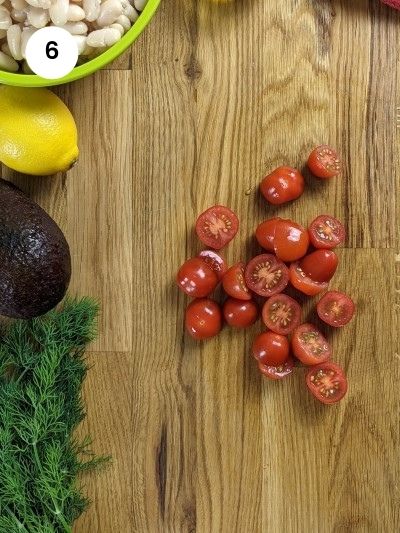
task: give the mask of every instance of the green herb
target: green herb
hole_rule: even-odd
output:
[[[26,321],[21,320],[3,326],[0,336],[0,533],[40,533],[71,532],[73,522],[87,507],[88,501],[80,492],[78,476],[81,472],[92,469],[105,462],[109,458],[93,456],[89,449],[91,441],[87,438],[80,442],[74,437],[74,430],[86,415],[80,391],[88,369],[84,356],[85,346],[95,338],[97,306],[90,298],[77,301],[67,301],[61,310],[55,310],[42,317]]]

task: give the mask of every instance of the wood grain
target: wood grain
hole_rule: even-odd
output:
[[[400,529],[399,406],[400,349],[399,344],[400,275],[398,127],[400,15],[374,0],[234,0],[226,2],[207,0],[172,0],[163,2],[154,21],[116,68],[57,91],[72,108],[81,136],[81,163],[67,176],[35,181],[5,172],[34,197],[61,223],[71,244],[74,261],[73,292],[100,297],[103,310],[99,340],[92,348],[93,366],[85,390],[88,413],[87,429],[95,436],[95,449],[114,455],[114,466],[84,482],[94,505],[75,526],[75,533],[304,533],[394,532]],[[225,252],[229,263],[248,258],[257,251],[251,235],[259,221],[277,214],[306,224],[319,213],[332,213],[344,221],[348,229],[346,248],[340,251],[341,266],[331,286],[351,293],[357,303],[357,318],[342,331],[329,332],[337,360],[347,370],[350,386],[348,397],[339,405],[328,409],[315,403],[304,388],[304,371],[298,368],[292,378],[279,384],[262,381],[248,352],[261,323],[243,333],[226,330],[208,343],[196,344],[184,334],[182,324],[186,300],[173,285],[178,266],[201,248],[192,231],[196,215],[214,203],[229,204],[238,214],[242,225],[238,236]],[[344,156],[344,176],[326,183],[317,182],[305,171],[308,191],[297,202],[274,210],[260,199],[256,186],[266,172],[283,163],[302,168],[312,146],[324,142],[335,144]],[[311,300],[304,306],[304,318],[318,323]]]

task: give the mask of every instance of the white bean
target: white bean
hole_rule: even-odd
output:
[[[51,0],[26,0],[28,4],[34,7],[45,9],[49,9],[51,5]],[[17,9],[22,9],[20,8],[19,8],[15,5],[12,6]]]
[[[37,31],[37,29],[32,27],[28,27],[30,28],[23,28],[21,38],[21,52],[23,57],[26,58],[26,48],[28,41],[33,34]]]
[[[73,38],[77,45],[79,55],[81,55],[84,50],[85,50],[86,46],[86,41],[87,37],[83,35],[73,35]]]
[[[121,0],[121,4],[123,9],[123,13],[131,22],[135,22],[138,18],[139,14],[134,7],[133,8],[127,0]]]
[[[64,26],[68,20],[69,0],[56,0],[51,6],[49,10],[50,17],[53,23],[58,26]]]
[[[105,0],[105,2],[101,4],[100,13],[97,19],[97,23],[100,28],[108,26],[114,22],[117,18],[123,14],[123,9],[122,5],[119,0]]]
[[[21,39],[22,33],[21,29],[19,25],[12,25],[7,32],[7,41],[12,57],[16,60],[22,60],[23,58],[21,50]]]
[[[18,64],[13,58],[1,51],[0,52],[0,69],[6,71],[12,72],[16,72],[20,69]]]
[[[86,20],[90,22],[92,22],[96,20],[100,14],[101,0],[83,0],[83,8],[86,14]]]
[[[115,24],[111,24],[109,27],[117,30],[118,31],[119,31],[121,38],[124,35],[125,31],[122,25],[121,25],[117,23],[113,23]]]
[[[121,36],[118,30],[110,28],[103,28],[103,29],[92,31],[94,32],[90,33],[87,39],[87,44],[95,48],[112,46],[113,45],[120,40]]]
[[[73,35],[86,35],[88,30],[87,26],[84,22],[80,21],[78,22],[73,22],[65,24],[61,27],[66,30]]]
[[[12,21],[9,13],[7,9],[2,5],[0,5],[0,30],[6,30],[12,25]]]
[[[134,0],[134,4],[135,8],[139,11],[143,11],[143,10],[146,5],[148,1],[149,0]]]
[[[85,12],[80,6],[73,4],[69,6],[67,15],[68,21],[75,22],[85,19]]]
[[[3,2],[6,0],[0,0],[0,5],[4,3]]]
[[[48,10],[44,10],[40,8],[30,6],[27,10],[27,21],[35,28],[40,29],[46,26],[50,19]]]
[[[116,19],[116,23],[120,24],[124,29],[126,31],[128,31],[131,27],[131,23],[129,19],[124,15],[122,15]]]
[[[11,51],[7,43],[8,42],[4,42],[1,46],[1,51],[7,55],[11,57]]]
[[[5,38],[7,34],[7,30],[0,29],[0,39],[4,38],[4,36]]]
[[[24,0],[11,0],[11,5],[13,9],[19,10],[23,10],[26,8],[27,4],[28,3]]]
[[[11,17],[15,22],[24,23],[27,18],[26,10],[22,10],[12,9],[11,12]]]

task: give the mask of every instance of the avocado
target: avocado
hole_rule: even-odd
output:
[[[0,314],[8,317],[28,319],[42,315],[56,306],[63,298],[68,287],[71,275],[71,258],[68,244],[61,230],[50,216],[39,206],[31,200],[20,190],[10,183],[0,178]]]

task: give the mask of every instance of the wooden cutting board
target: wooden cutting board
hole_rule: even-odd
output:
[[[79,165],[65,177],[41,180],[12,177],[47,209],[64,228],[72,249],[74,265],[72,292],[100,297],[103,309],[99,338],[89,358],[94,365],[87,382],[88,419],[83,430],[93,434],[95,451],[113,454],[113,466],[83,481],[93,505],[76,526],[75,533],[234,533],[268,533],[393,532],[399,529],[400,488],[399,409],[400,348],[398,344],[400,272],[399,205],[399,128],[400,124],[399,63],[400,14],[373,0],[238,0],[225,4],[202,0],[165,0],[153,23],[129,53],[110,69],[57,91],[72,109],[80,132],[81,157]],[[245,260],[257,251],[251,235],[259,221],[277,214],[305,224],[320,213],[334,214],[348,227],[347,245],[339,251],[341,266],[331,286],[349,292],[357,302],[358,317],[342,331],[330,333],[336,360],[347,370],[350,386],[348,397],[338,407],[318,405],[305,389],[303,370],[281,384],[262,380],[248,350],[261,324],[243,333],[225,329],[217,339],[199,345],[184,335],[182,324],[186,299],[174,285],[174,276],[181,263],[200,249],[192,230],[196,215],[215,202],[231,206],[241,218],[241,232],[226,252],[229,262]],[[282,163],[302,167],[312,146],[326,141],[337,147],[344,159],[343,177],[321,184],[306,176],[308,188],[301,199],[285,208],[271,209],[261,200],[256,187],[264,174]],[[304,315],[313,318],[313,301],[308,302]]]

